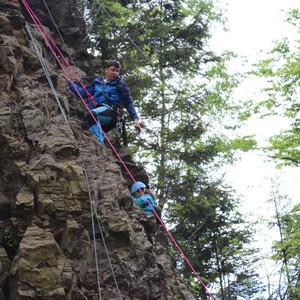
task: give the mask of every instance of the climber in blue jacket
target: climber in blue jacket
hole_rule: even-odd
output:
[[[79,95],[84,99],[90,98],[89,107],[94,116],[94,119],[89,112],[87,119],[88,129],[94,134],[100,143],[104,143],[104,136],[102,131],[107,132],[114,128],[117,124],[118,116],[122,107],[126,107],[125,108],[133,121],[137,134],[140,134],[141,128],[139,120],[128,85],[119,77],[119,74],[121,66],[120,62],[113,60],[107,63],[105,70],[105,76],[103,77],[96,78],[93,83],[85,88],[79,86],[72,81],[68,81],[68,85],[72,92],[79,96]],[[95,122],[95,118],[98,121],[99,125]]]
[[[150,214],[155,214],[153,210],[157,205],[157,203],[154,198],[154,194],[149,190],[146,189],[146,185],[143,182],[137,181],[131,187],[130,191],[134,201],[145,213]]]

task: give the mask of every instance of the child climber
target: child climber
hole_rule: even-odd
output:
[[[153,192],[149,190],[146,189],[146,185],[142,182],[138,181],[132,185],[130,191],[133,198],[136,204],[146,213],[155,215],[153,209],[155,209],[156,213],[160,216],[157,209],[157,203],[155,199],[153,198],[156,198]]]

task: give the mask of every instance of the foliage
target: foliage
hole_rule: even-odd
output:
[[[291,202],[290,201],[287,196],[283,196],[277,192],[272,195],[270,202],[274,204],[276,214],[273,219],[274,220],[273,224],[277,227],[280,239],[273,241],[273,252],[272,259],[275,260],[277,265],[279,265],[279,282],[276,295],[282,299],[299,299],[300,295],[300,273],[298,268],[300,261],[300,249],[299,245],[300,229],[300,205],[298,204],[289,211],[287,203]]]
[[[255,269],[257,259],[254,255],[253,249],[245,249],[244,245],[250,243],[253,232],[247,225],[239,212],[233,212],[234,208],[238,206],[238,202],[234,202],[231,194],[225,186],[221,189],[216,181],[215,186],[202,184],[202,190],[196,190],[196,187],[201,185],[194,185],[194,191],[190,190],[193,195],[188,198],[182,199],[183,204],[178,203],[170,204],[169,211],[171,223],[178,225],[171,231],[178,240],[185,241],[182,246],[185,253],[189,253],[190,260],[195,269],[199,271],[199,275],[203,280],[206,285],[212,282],[215,282],[215,289],[219,290],[218,295],[225,299],[244,294],[249,296],[253,295],[259,291],[259,286],[257,280],[258,275],[256,274]],[[205,289],[196,288],[192,275],[187,265],[178,256],[177,261],[181,262],[178,266],[188,280],[190,287],[196,291],[195,295],[200,299],[204,299],[206,293]]]
[[[271,145],[264,149],[269,152],[271,157],[272,157],[277,161],[279,166],[299,166],[300,162],[299,138],[300,124],[297,119],[293,124],[291,129],[286,130],[282,131],[279,135],[276,135],[270,138]]]
[[[235,113],[231,100],[232,91],[239,82],[235,76],[227,73],[226,60],[234,54],[228,52],[222,57],[217,56],[206,47],[210,34],[210,23],[215,20],[222,22],[222,14],[214,5],[214,1],[208,0],[129,1],[123,0],[105,0],[99,7],[97,20],[90,33],[91,50],[101,52],[101,59],[105,61],[113,57],[122,61],[122,76],[129,83],[139,113],[142,117],[143,135],[136,141],[129,135],[131,149],[136,151],[137,160],[151,167],[151,181],[158,195],[160,207],[164,207],[165,215],[174,227],[173,232],[207,283],[211,284],[217,283],[223,297],[231,283],[235,283],[234,293],[240,293],[244,286],[246,294],[251,292],[250,276],[256,277],[253,271],[242,269],[243,257],[249,257],[251,252],[243,249],[243,245],[250,242],[251,231],[246,228],[242,217],[237,211],[237,202],[232,191],[222,185],[222,179],[215,178],[218,168],[233,159],[228,153],[241,147],[249,149],[254,143],[251,137],[229,141],[224,136],[212,133],[212,125],[224,126],[224,118],[234,119]],[[183,262],[179,266],[196,295],[203,295],[203,290],[199,289]],[[94,1],[86,1],[89,13],[93,12]]]
[[[269,54],[271,57],[258,63],[254,75],[263,77],[267,79],[268,85],[264,90],[267,96],[265,100],[260,102],[255,105],[253,111],[264,117],[268,115],[276,115],[283,116],[290,119],[290,127],[269,139],[269,145],[263,149],[266,153],[277,161],[279,166],[288,165],[298,166],[300,155],[298,144],[299,130],[299,114],[300,106],[298,98],[300,77],[300,56],[299,52],[300,46],[298,40],[292,42],[286,38],[281,41],[278,41]],[[294,9],[288,13],[287,21],[295,26],[299,26],[300,10]],[[300,28],[298,27],[298,32]]]

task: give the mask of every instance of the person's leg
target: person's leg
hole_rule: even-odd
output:
[[[89,128],[88,130],[94,134],[99,142],[103,144],[104,144],[104,136],[102,131],[107,132],[113,128],[116,124],[117,120],[117,113],[110,109],[105,106],[102,106],[91,110],[92,111],[95,118],[98,122],[98,125],[95,121],[93,117],[89,114],[87,117],[88,124]]]
[[[93,116],[89,113],[87,117],[88,129],[91,133],[92,132],[100,143],[104,144],[104,136],[102,132],[101,124],[99,120],[99,114],[106,110],[108,110],[108,108],[104,106],[103,106],[91,110],[93,114]],[[99,121],[98,122],[98,125],[97,123],[95,120]]]
[[[98,124],[95,124],[88,128],[89,131],[92,132],[97,139],[100,143],[104,144],[104,136]]]
[[[110,131],[111,130],[115,127],[116,127],[117,121],[117,113],[113,110],[109,109],[105,111],[98,115],[101,123],[102,128],[105,133]]]

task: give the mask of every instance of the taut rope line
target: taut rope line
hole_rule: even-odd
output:
[[[186,262],[196,277],[212,300],[216,300],[215,299],[206,286],[184,253],[167,228],[162,220],[155,211],[150,202],[146,199],[148,203],[152,209],[157,218],[169,236],[180,253],[182,257]],[[27,0],[22,0],[22,2],[26,8],[34,22],[38,28],[54,56],[59,63],[68,78],[70,78],[66,71],[64,67],[60,62],[57,56],[50,45],[44,34],[41,32],[40,27],[44,27],[35,15],[30,7],[26,1]],[[107,136],[102,129],[100,125],[87,105],[82,97],[80,97],[83,103],[88,110],[91,115],[96,123],[97,123],[109,145],[116,155],[125,169],[128,174],[135,184],[136,181],[124,162],[115,148]],[[67,64],[73,71],[73,69],[69,64],[55,44],[50,36],[46,33],[49,37],[51,41],[62,57]],[[40,24],[40,26],[37,25],[37,20]],[[143,192],[140,188],[140,190],[143,195]],[[73,73],[77,76],[75,72]]]

